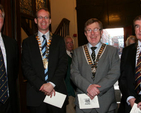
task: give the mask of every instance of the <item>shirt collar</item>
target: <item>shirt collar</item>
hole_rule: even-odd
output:
[[[72,57],[71,54],[72,53],[74,52],[72,51],[70,51],[66,50],[66,53],[71,57]]]
[[[38,30],[38,35],[40,39],[42,36],[43,35],[45,35],[48,40],[49,38],[49,30],[48,32],[44,34],[39,31]]]
[[[141,41],[138,40],[138,45],[141,49]]]
[[[98,47],[95,49],[99,49],[100,48],[102,43],[100,42],[94,47]],[[90,49],[92,46],[89,42],[88,45]]]
[[[1,31],[0,33],[0,37],[2,37]]]

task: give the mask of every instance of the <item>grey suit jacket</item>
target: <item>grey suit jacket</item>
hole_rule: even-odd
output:
[[[113,84],[114,86],[114,84],[118,79],[120,75],[120,63],[118,54],[118,50],[116,48],[107,45],[100,59],[99,60],[97,69],[94,81],[90,78],[92,77],[91,66],[87,63],[82,46],[74,50],[74,55],[72,60],[71,71],[71,78],[77,87],[77,94],[79,94],[83,93],[87,94],[87,89],[90,84],[97,84],[101,86],[99,89],[100,93],[98,96],[100,107],[101,108],[96,109],[97,111],[101,113],[105,113],[112,110],[116,109],[116,105],[117,107],[115,96]],[[91,111],[91,109],[84,109],[83,111],[87,112]],[[76,105],[78,105],[78,99],[76,99]]]

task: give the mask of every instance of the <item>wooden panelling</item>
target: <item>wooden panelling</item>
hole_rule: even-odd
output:
[[[132,22],[135,17],[140,14],[140,0],[76,0],[77,4],[76,11],[77,9],[77,14],[78,32],[78,40],[79,46],[84,44],[87,43],[86,37],[84,35],[84,24],[88,19],[93,18],[97,18],[101,21],[102,21],[104,28],[111,28],[120,27],[124,27],[132,25]]]

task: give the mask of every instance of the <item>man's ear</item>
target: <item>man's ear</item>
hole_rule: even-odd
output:
[[[37,25],[37,20],[38,19],[34,18],[34,21]]]
[[[51,19],[49,20],[50,22],[51,25]]]
[[[84,31],[85,37],[87,35],[86,32],[87,31]]]
[[[102,38],[103,30],[100,31],[100,32]]]

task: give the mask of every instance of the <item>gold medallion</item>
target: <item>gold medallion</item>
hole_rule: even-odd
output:
[[[87,62],[91,65],[91,69],[93,76],[92,78],[93,80],[96,73],[98,62],[106,46],[106,44],[102,44],[102,45],[95,60],[93,63],[90,57],[90,55],[88,51],[87,45],[82,46],[84,47],[85,55],[86,53],[86,58]]]
[[[92,70],[92,73],[96,73],[96,69],[95,66]]]
[[[46,58],[44,58],[43,61],[44,68],[47,69],[48,67],[48,62]]]

